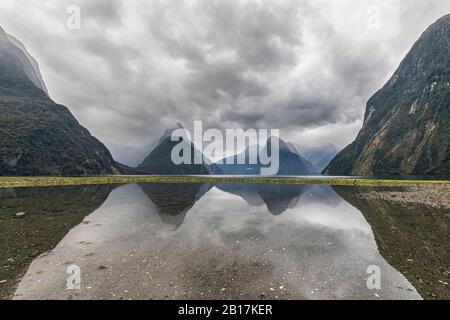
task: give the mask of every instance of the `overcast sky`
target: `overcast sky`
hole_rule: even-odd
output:
[[[299,148],[330,143],[342,148],[353,140],[361,127],[366,100],[387,81],[418,37],[433,22],[450,11],[450,1],[434,0],[369,0],[348,1],[344,0],[285,0],[250,1],[240,0],[152,0],[146,1],[122,0],[0,0],[0,24],[6,31],[21,40],[38,62],[51,97],[57,102],[68,106],[80,122],[109,147],[116,159],[131,164],[140,160],[165,130],[179,122],[191,129],[194,120],[203,120],[207,128],[279,128],[282,137],[295,143]],[[81,30],[67,29],[67,7],[77,4],[81,10]]]

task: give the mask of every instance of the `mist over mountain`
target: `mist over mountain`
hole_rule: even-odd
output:
[[[304,154],[305,159],[309,161],[316,169],[319,172],[323,171],[328,165],[333,158],[338,154],[339,150],[334,144],[329,143],[323,146],[318,146],[311,148],[302,149],[301,152],[303,156]]]
[[[118,173],[117,169],[109,151],[102,143],[90,134],[88,130],[81,126],[68,109],[64,106],[56,104],[48,95],[36,61],[30,55],[23,44],[0,28],[0,175],[89,175]]]
[[[326,174],[353,175],[407,175],[450,174],[450,15],[446,15],[430,26],[413,46],[391,78],[367,103],[363,126],[355,141],[338,154],[325,171]]]
[[[21,60],[25,72],[30,81],[37,87],[44,91],[48,96],[48,92],[44,82],[37,62],[30,54],[27,50],[23,43],[18,40],[18,39],[11,35],[7,34],[7,39],[18,48],[22,51],[24,55],[20,55],[16,56]],[[2,32],[0,29],[0,33]]]

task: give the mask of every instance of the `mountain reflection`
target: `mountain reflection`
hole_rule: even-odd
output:
[[[240,196],[250,205],[257,206],[265,204],[269,212],[274,215],[279,215],[288,209],[295,207],[298,203],[304,189],[305,185],[259,184],[243,184],[239,183],[235,184],[231,183],[226,183],[224,184],[218,184],[216,187],[223,191]]]
[[[139,185],[145,194],[153,204],[157,207],[160,218],[163,223],[175,226],[177,228],[181,226],[184,220],[186,214],[202,196],[212,188],[212,184],[173,184],[141,183]]]
[[[178,227],[183,223],[185,215],[199,199],[203,197],[214,185],[212,184],[156,184],[143,183],[139,184],[143,191],[151,201],[158,209],[162,222],[174,225]],[[288,209],[297,206],[305,187],[304,185],[287,185],[227,183],[215,185],[218,189],[241,197],[250,205],[255,206],[266,205],[270,213],[274,215],[279,215]]]
[[[217,188],[223,191],[240,196],[251,206],[256,206],[265,205],[270,213],[274,215],[280,215],[289,209],[297,207],[302,199],[308,198],[319,199],[323,203],[325,202],[337,205],[340,198],[329,186],[310,186],[290,184],[235,184],[230,183],[226,184],[218,184]]]
[[[421,298],[412,286],[380,256],[371,228],[359,210],[337,196],[332,189],[320,186],[300,186],[292,185],[254,186],[242,193],[252,205],[233,194],[221,190],[227,186],[196,184],[128,184],[115,189],[103,204],[69,232],[50,252],[35,259],[18,286],[14,297],[18,299],[182,299],[259,299],[263,292],[266,299],[302,299],[374,299],[374,293],[367,288],[367,266],[378,265],[385,281],[381,291],[376,291],[380,298]],[[90,286],[91,290],[70,291],[62,285],[67,277],[64,266],[75,264],[83,270],[83,286]],[[268,209],[283,214],[274,218]],[[278,202],[273,202],[276,195],[284,198]],[[26,216],[17,220],[28,220]],[[174,232],[173,224],[178,227]]]
[[[162,280],[169,264],[175,266],[172,272],[185,275],[197,272],[196,280],[214,278],[218,268],[224,272],[236,267],[230,261],[242,261],[241,268],[248,279],[253,280],[255,268],[259,276],[274,279],[289,272],[299,272],[303,279],[312,279],[307,288],[316,288],[318,278],[322,279],[323,287],[318,289],[324,297],[329,297],[328,277],[321,278],[321,265],[332,269],[339,284],[336,291],[347,290],[345,295],[366,295],[364,278],[367,265],[381,265],[384,272],[395,280],[385,296],[410,295],[420,298],[398,273],[381,259],[380,252],[388,262],[407,275],[414,285],[427,295],[428,289],[419,279],[424,279],[428,283],[446,278],[444,273],[427,274],[426,265],[432,265],[435,270],[445,270],[448,248],[438,244],[448,236],[448,212],[433,208],[416,208],[417,213],[411,216],[411,208],[379,200],[365,200],[356,195],[372,189],[335,187],[323,185],[255,184],[232,183],[224,184],[186,184],[142,183],[122,186],[111,192],[116,186],[84,186],[45,188],[0,189],[0,252],[5,258],[0,266],[0,278],[8,280],[0,285],[0,298],[8,298],[33,259],[37,257],[38,265],[32,266],[23,288],[38,286],[33,276],[49,266],[57,267],[64,263],[85,263],[78,257],[92,257],[108,262],[111,257],[117,257],[114,265],[119,265],[140,251],[138,261],[147,263],[149,257],[153,257],[152,272],[161,272],[157,278]],[[303,291],[296,278],[288,284],[296,297],[306,298],[309,291]],[[234,284],[236,288],[252,297],[257,292],[268,288],[250,288]],[[413,274],[403,261],[415,260],[422,268]],[[190,297],[196,297],[197,291],[202,293],[205,288],[201,287],[185,293]],[[432,292],[428,295],[447,296],[444,290]],[[400,248],[394,257],[390,254],[394,248]],[[348,278],[339,278],[341,274],[354,275]],[[420,247],[421,243],[431,243],[428,247]],[[19,289],[17,298],[24,293]],[[404,288],[403,292],[398,291],[399,286]],[[44,290],[44,298],[50,293]],[[342,294],[334,292],[331,297]],[[166,251],[167,246],[175,251]],[[354,263],[355,256],[360,263]]]
[[[216,185],[210,184],[173,184],[141,183],[139,185],[151,202],[157,207],[160,218],[163,223],[175,226],[177,228],[181,226],[187,213],[194,205],[199,200],[210,190],[215,187],[224,192],[239,196],[252,206],[261,206],[265,205],[268,211],[273,215],[280,215],[287,210],[299,206],[301,199],[320,200],[320,202],[332,205],[337,205],[341,198],[328,186],[314,186],[279,184],[254,184],[232,183],[221,183]]]

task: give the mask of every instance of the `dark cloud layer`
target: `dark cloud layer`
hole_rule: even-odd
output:
[[[165,129],[180,121],[189,129],[195,120],[203,120],[206,127],[231,128],[279,128],[283,137],[293,141],[300,147],[333,143],[342,147],[355,137],[361,124],[366,101],[391,75],[413,43],[432,22],[450,11],[450,4],[442,1],[376,0],[349,1],[299,0],[274,1],[270,0],[166,0],[138,1],[104,0],[53,0],[49,1],[27,0],[22,1],[2,0],[0,4],[0,23],[6,31],[21,39],[38,61],[51,96],[58,102],[67,105],[82,123],[109,146],[117,160],[135,164],[155,142]],[[80,30],[66,29],[67,9],[68,5],[79,5],[82,13]],[[370,8],[375,5],[380,10],[379,29],[368,27]]]

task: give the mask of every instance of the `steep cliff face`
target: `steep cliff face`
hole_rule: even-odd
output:
[[[7,39],[18,48],[22,51],[23,55],[18,55],[25,72],[30,81],[37,87],[44,91],[48,96],[48,92],[44,82],[37,62],[30,54],[27,50],[23,43],[13,36],[8,34]]]
[[[344,175],[403,175],[450,174],[450,15],[446,15],[428,28],[414,45],[392,77],[367,103],[364,124],[355,141],[338,154],[325,170],[325,174]]]
[[[7,34],[0,27],[0,175],[85,175],[110,174],[117,172],[116,165],[106,147],[81,126],[66,107],[55,103],[48,96],[37,65],[23,46],[16,40],[12,42]]]

